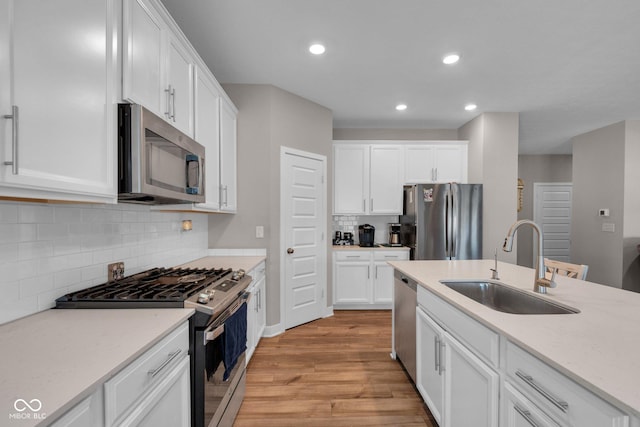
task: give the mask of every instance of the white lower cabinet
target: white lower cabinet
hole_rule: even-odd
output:
[[[51,427],[85,427],[89,426],[96,427],[100,427],[104,426],[104,413],[103,392],[101,387],[98,390],[71,409],[60,418],[51,424]]]
[[[190,395],[189,341],[188,322],[179,327],[104,384],[105,402],[105,423],[106,427],[117,426],[150,426],[167,425],[178,427],[186,427],[191,426]]]
[[[502,411],[501,426],[508,427],[558,427],[559,425],[552,420],[526,397],[519,392],[516,388],[507,381],[505,381],[503,386],[502,397]]]
[[[509,380],[522,394],[526,396],[551,419],[558,424],[564,426],[587,427],[629,427],[629,416],[583,387],[578,384],[511,342],[506,343],[506,374]]]
[[[638,427],[638,421],[536,357],[483,324],[459,310],[423,287],[419,285],[417,290],[416,345],[416,386],[440,427],[488,426],[513,427],[535,426],[540,427]]]
[[[499,375],[430,317],[423,308],[417,307],[417,387],[439,425],[448,427],[481,426],[494,427],[498,425],[499,381]]]
[[[409,258],[409,250],[387,250],[347,249],[345,250],[333,250],[333,285],[334,307],[338,309],[391,309],[393,302],[393,268],[386,261],[405,260]]]
[[[261,338],[266,326],[266,278],[265,271],[266,269],[264,261],[248,273],[253,279],[247,290],[249,296],[247,310],[247,340],[246,363],[248,364]]]

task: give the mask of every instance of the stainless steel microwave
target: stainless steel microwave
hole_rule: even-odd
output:
[[[118,199],[122,202],[148,204],[167,204],[201,202],[205,202],[205,148],[161,118],[152,113],[140,105],[132,104],[118,104],[118,146],[119,170]]]

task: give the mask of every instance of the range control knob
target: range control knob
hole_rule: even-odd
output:
[[[210,294],[208,293],[200,293],[197,299],[197,302],[201,304],[206,304],[209,302],[210,298]]]
[[[232,280],[237,281],[243,278],[245,274],[245,272],[243,269],[239,269],[239,270],[233,272],[232,276]]]

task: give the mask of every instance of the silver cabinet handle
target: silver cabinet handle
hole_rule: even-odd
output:
[[[363,199],[363,212],[366,212],[366,199]]]
[[[346,258],[358,258],[361,256],[357,255],[347,255]]]
[[[375,268],[375,276],[374,274],[375,279],[378,279],[378,265],[376,265]]]
[[[533,379],[533,377],[527,374],[520,370],[517,370],[515,374],[527,384],[549,401],[555,406],[563,412],[567,412],[569,408],[569,404],[567,402],[556,397],[553,394],[546,390]]]
[[[370,279],[370,266],[368,266],[367,269],[367,278]]]
[[[370,212],[373,212],[373,198],[371,198],[370,201]]]
[[[18,150],[19,110],[18,106],[14,105],[12,107],[12,114],[2,116],[6,119],[12,119],[12,161],[5,161],[4,165],[12,165],[12,174],[17,176],[18,172]]]
[[[440,345],[438,336],[434,336],[434,370],[440,372],[439,363],[440,365]]]
[[[438,363],[439,372],[438,370],[439,375],[443,375],[442,374],[445,369],[443,361],[443,350],[445,349],[446,345],[444,341],[440,340],[439,341],[439,345],[440,343],[439,350],[440,353],[439,358],[439,365]]]
[[[396,255],[385,255],[385,258],[396,259],[399,257]]]
[[[172,89],[171,90],[172,109],[171,119],[172,117],[173,122],[176,122],[175,107],[175,88],[174,88]]]
[[[514,407],[515,411],[519,413],[527,422],[529,424],[533,427],[539,427],[539,426],[532,417],[530,411],[525,410],[521,408],[517,405],[514,405]]]
[[[154,369],[148,371],[148,374],[152,377],[154,377],[166,366],[180,354],[182,350],[180,349],[179,349],[169,354],[168,357],[161,365]]]
[[[436,168],[434,168],[435,174],[435,181],[439,180],[438,179],[438,169]]]
[[[225,206],[228,206],[228,187],[226,184],[224,187],[224,195],[225,193],[224,202]]]
[[[165,88],[166,98],[166,109],[165,113],[164,113],[167,119],[171,119],[171,94],[172,88],[170,84],[166,90]]]

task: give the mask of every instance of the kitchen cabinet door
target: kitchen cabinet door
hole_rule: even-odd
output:
[[[235,213],[237,209],[237,123],[235,107],[224,98],[221,98],[220,105],[220,203],[222,211]]]
[[[347,214],[358,215],[368,213],[368,201],[369,197],[368,188],[369,159],[368,152],[369,147],[365,145],[334,145],[334,214]]]
[[[415,311],[417,315],[416,322],[416,387],[427,405],[437,423],[442,426],[444,406],[444,382],[441,347],[444,342],[444,330],[434,321],[418,306]]]
[[[394,273],[394,268],[388,264],[388,261],[409,260],[409,251],[395,250],[393,251],[373,251],[373,304],[387,304],[390,309],[392,307],[393,299]]]
[[[170,113],[167,108],[169,104],[163,83],[164,63],[164,49],[163,38],[165,26],[161,17],[150,3],[146,0],[132,0],[123,2],[123,71],[122,75],[123,91],[122,97],[125,100],[142,105],[160,117],[168,118]]]
[[[334,263],[334,288],[333,292],[334,304],[338,306],[341,304],[370,304],[372,295],[371,288],[371,268],[370,251],[355,251],[347,254],[341,253],[338,254],[340,259],[336,259]]]
[[[429,183],[434,182],[435,178],[434,172],[435,164],[435,147],[431,145],[407,145],[405,148],[405,160],[404,179],[405,183]]]
[[[401,215],[403,210],[403,147],[399,146],[371,145],[370,150],[369,199],[369,214]]]
[[[498,425],[499,391],[499,375],[490,368],[469,350],[449,334],[445,332],[444,337],[444,351],[442,355],[445,376],[444,421],[444,427],[494,427]]]
[[[256,347],[259,342],[263,334],[266,327],[266,276],[264,276],[259,280],[258,285],[257,320]]]
[[[465,143],[464,145],[448,145],[436,146],[435,178],[435,182],[444,183],[452,182],[463,183],[467,183],[467,147]]]
[[[186,134],[192,137],[194,136],[194,82],[193,78],[195,65],[190,55],[178,40],[169,32],[168,37],[167,64],[166,66],[167,72],[167,81],[164,89],[168,95],[164,98],[168,105],[166,105],[165,110],[170,112],[169,121],[177,128]]]
[[[116,166],[115,85],[117,77],[115,61],[114,33],[116,14],[113,0],[92,1],[70,0],[59,2],[47,2],[31,0],[3,0],[0,7],[2,18],[8,24],[0,29],[0,75],[2,88],[0,98],[0,196],[75,201],[116,202]]]
[[[104,426],[104,407],[102,386],[97,391],[71,409],[58,419],[51,424],[50,427],[99,427]]]
[[[216,211],[220,208],[220,128],[219,124],[220,114],[220,94],[206,72],[198,69],[196,73],[196,95],[195,140],[205,146],[205,189],[206,203],[197,204],[198,208]]]

